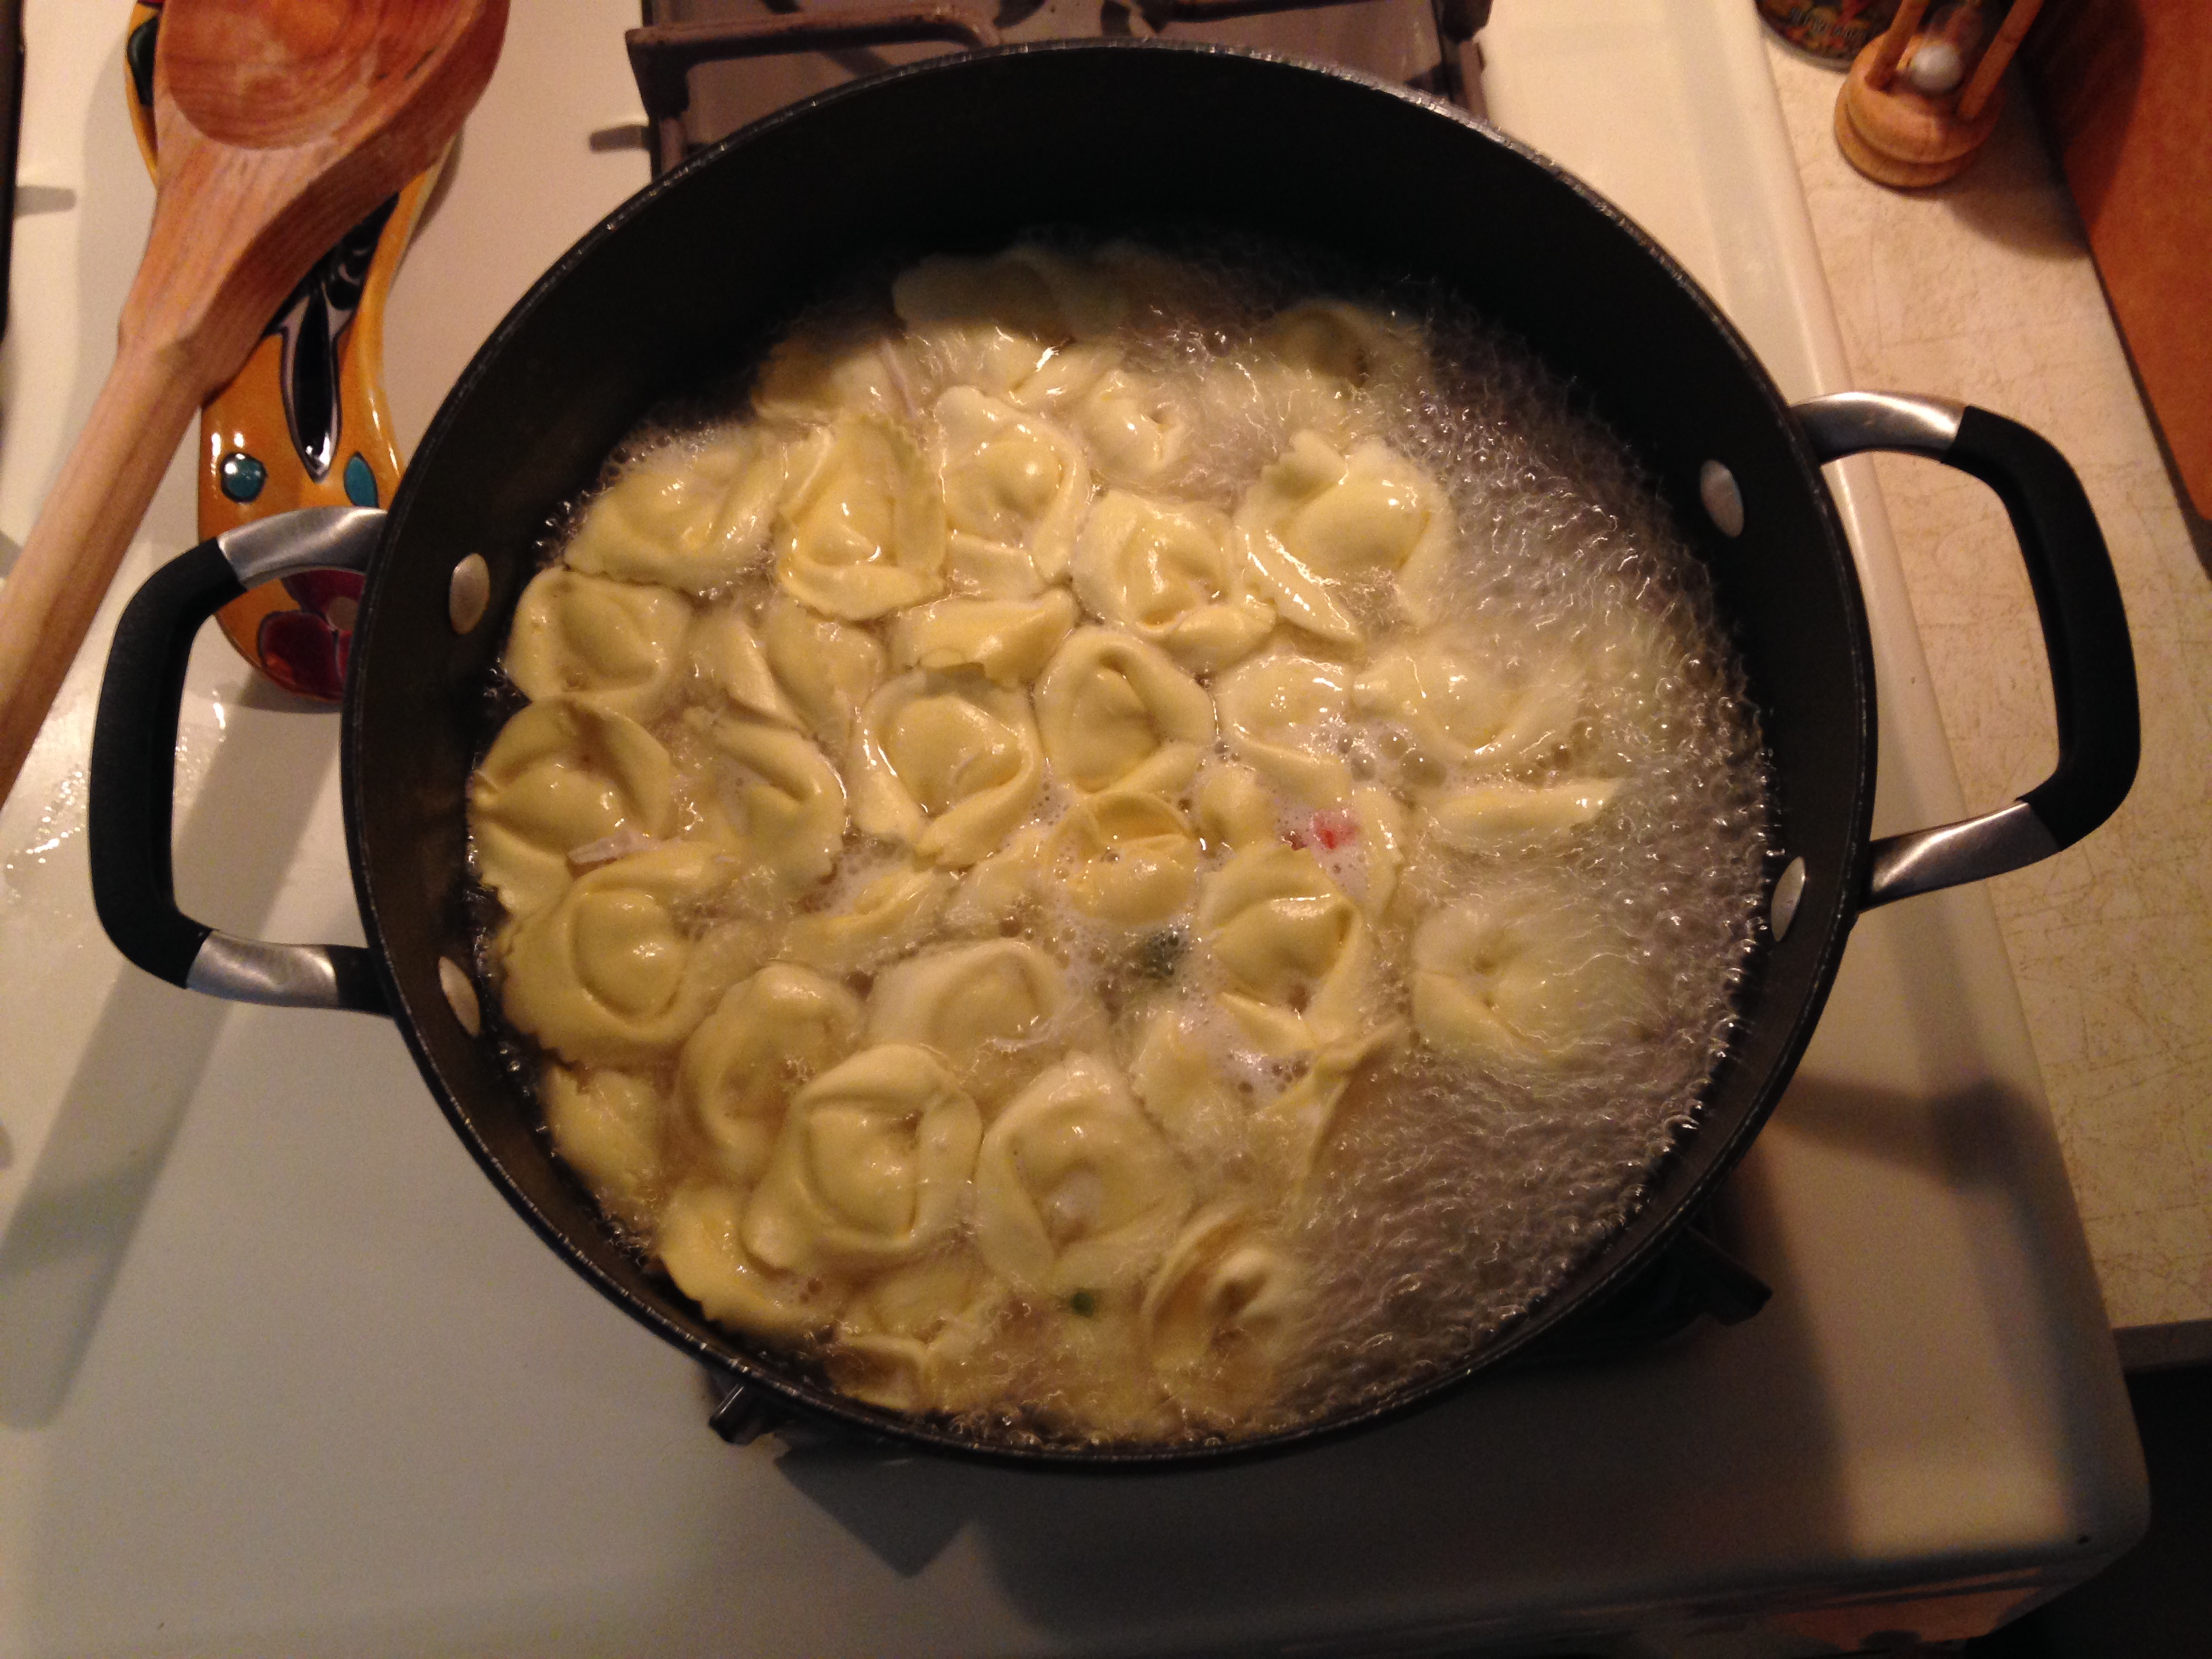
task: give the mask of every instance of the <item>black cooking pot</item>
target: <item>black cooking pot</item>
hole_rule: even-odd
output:
[[[2117,808],[2133,778],[2139,735],[2129,635],[2108,556],[2077,480],[2049,444],[2003,418],[1932,399],[1851,393],[1790,408],[1733,329],[1676,264],[1614,210],[1555,167],[1454,108],[1361,76],[1212,48],[1118,42],[1048,46],[936,60],[834,91],[751,126],[653,184],[568,253],[500,325],[444,404],[390,511],[313,510],[232,531],[166,566],[139,591],[118,628],[98,715],[92,778],[90,855],[100,916],[126,957],[169,981],[240,1000],[391,1013],[457,1131],[523,1216],[585,1276],[658,1334],[741,1381],[725,1418],[795,1412],[942,1449],[1029,1464],[1164,1465],[1293,1446],[1404,1412],[1510,1354],[1643,1265],[1741,1153],[1782,1091],[1810,1036],[1860,908],[2031,863],[2081,837]],[[1311,1426],[1220,1449],[1001,1449],[837,1395],[715,1327],[611,1233],[587,1194],[553,1158],[534,1105],[458,1012],[449,981],[471,958],[465,784],[488,734],[485,687],[553,511],[594,481],[605,457],[653,402],[756,353],[793,311],[871,253],[1000,247],[1027,227],[1073,222],[1103,232],[1204,226],[1297,239],[1378,276],[1429,279],[1503,324],[1577,385],[1657,481],[1714,578],[1771,741],[1781,875],[1771,927],[1742,994],[1741,1030],[1710,1083],[1699,1123],[1655,1172],[1644,1207],[1538,1308],[1455,1367]],[[1819,465],[1869,448],[1906,449],[1962,468],[1998,491],[2026,554],[2050,652],[2061,737],[2058,770],[2018,802],[1967,823],[1869,843],[1877,731],[1870,642],[1851,558]],[[368,949],[265,945],[217,933],[175,910],[168,861],[173,746],[185,655],[195,627],[256,582],[321,565],[367,570],[343,713],[343,811]]]

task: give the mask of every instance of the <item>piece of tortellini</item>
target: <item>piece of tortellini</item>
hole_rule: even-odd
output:
[[[977,1108],[937,1055],[915,1045],[891,1043],[866,1048],[815,1079],[792,1098],[766,1174],[745,1210],[743,1244],[760,1261],[791,1272],[836,1274],[873,1272],[925,1256],[948,1240],[961,1219],[983,1128]]]
[[[802,717],[778,679],[755,629],[739,605],[726,604],[702,611],[696,617],[687,641],[695,700],[723,702],[746,714],[779,725],[802,728]]]
[[[967,386],[955,386],[939,399],[935,411],[939,435],[939,472],[955,569],[993,597],[1019,597],[1065,576],[1091,492],[1089,465],[1079,443],[1048,421]],[[1035,575],[1024,579],[1018,568],[1025,556]]]
[[[1387,789],[1364,784],[1353,789],[1349,813],[1361,843],[1359,866],[1364,889],[1358,896],[1370,918],[1379,918],[1388,911],[1397,892],[1406,861],[1407,815],[1403,804]]]
[[[591,501],[563,558],[576,571],[668,586],[699,597],[726,587],[766,554],[770,519],[784,483],[785,459],[781,441],[760,428],[738,427],[665,442],[625,465],[617,481]]]
[[[653,1253],[680,1291],[697,1303],[710,1320],[763,1340],[790,1342],[813,1336],[831,1326],[845,1291],[840,1281],[781,1272],[753,1256],[741,1237],[747,1195],[726,1182],[699,1179],[678,1187],[662,1212],[653,1237]]]
[[[831,1379],[843,1393],[896,1411],[958,1410],[986,1401],[994,1315],[1003,1299],[970,1250],[956,1247],[885,1273],[860,1290],[841,1310],[836,1341],[826,1360]]]
[[[1255,1113],[1252,1125],[1254,1147],[1272,1164],[1272,1173],[1296,1195],[1303,1193],[1334,1139],[1349,1091],[1376,1058],[1402,1042],[1409,1028],[1405,1021],[1393,1019],[1370,1024],[1322,1046],[1314,1052],[1304,1073]]]
[[[954,885],[954,878],[944,872],[902,864],[854,886],[848,898],[794,918],[786,930],[781,953],[787,958],[835,976],[870,970],[913,950],[928,937],[944,911]]]
[[[1214,734],[1213,700],[1159,648],[1109,628],[1077,629],[1058,652],[1036,686],[1037,719],[1045,753],[1060,781],[1086,793],[1114,787],[1156,792],[1177,790],[1191,779]]]
[[[946,534],[945,509],[933,470],[907,432],[887,422],[868,416],[848,416],[821,428],[793,447],[789,454],[790,483],[776,513],[774,527],[776,580],[785,592],[824,616],[848,622],[865,622],[937,597],[944,590]]]
[[[681,697],[689,662],[687,646],[693,617],[684,597],[661,586],[612,580],[555,565],[533,578],[520,597],[502,665],[514,685],[533,701],[569,693],[647,725],[667,713]]]
[[[1087,1291],[1094,1296],[1140,1279],[1168,1248],[1193,1200],[1189,1176],[1176,1153],[1138,1107],[1118,1069],[1099,1055],[1077,1052],[1038,1076],[994,1120],[976,1158],[975,1246],[987,1264],[1019,1288],[1064,1297]]]
[[[1152,926],[1170,919],[1187,905],[1195,881],[1201,848],[1193,826],[1180,809],[1160,795],[1127,789],[1109,789],[1079,800],[1051,831],[1045,859],[1048,877],[1075,908],[1087,916],[1125,927]]]
[[[1048,831],[1033,823],[1017,831],[1008,843],[963,873],[942,914],[945,931],[957,938],[1000,937],[1017,932],[1036,900],[1043,872],[1042,856]]]
[[[1358,1031],[1371,1015],[1376,995],[1374,939],[1360,908],[1329,877],[1310,851],[1279,845],[1255,847],[1237,854],[1202,884],[1196,915],[1198,933],[1222,970],[1227,987],[1218,998],[1256,1047],[1267,1054],[1286,1056],[1308,1054]]]
[[[756,381],[752,394],[753,408],[764,420],[807,428],[848,416],[869,416],[892,421],[908,421],[915,416],[912,370],[902,342],[872,331],[793,335],[773,348]]]
[[[696,708],[686,712],[683,724],[697,738],[711,794],[707,835],[732,852],[741,881],[775,896],[787,896],[818,884],[831,873],[842,850],[847,810],[844,785],[836,769],[809,738],[789,728],[734,716],[712,716]]]
[[[1420,925],[1413,939],[1412,1005],[1414,1027],[1427,1046],[1452,1059],[1557,1069],[1579,1066],[1649,1034],[1661,1015],[1657,989],[1630,947],[1556,894],[1506,893],[1439,911]]]
[[[514,917],[530,915],[560,896],[571,881],[570,854],[629,831],[649,839],[666,836],[675,825],[674,769],[665,749],[633,720],[573,697],[554,696],[532,703],[509,719],[470,781],[470,816],[479,874]]]
[[[1340,664],[1288,652],[1273,652],[1238,665],[1218,681],[1216,696],[1224,732],[1231,750],[1257,773],[1311,807],[1339,807],[1349,801],[1354,784],[1343,750],[1347,736],[1352,671]]]
[[[1475,773],[1547,763],[1572,742],[1585,699],[1583,675],[1565,654],[1511,647],[1470,627],[1447,627],[1425,633],[1382,652],[1352,682],[1352,702],[1362,714],[1389,723],[1410,778],[1418,786],[1431,787],[1453,769]]]
[[[1291,306],[1270,321],[1249,349],[1213,365],[1200,384],[1203,404],[1212,425],[1260,429],[1279,446],[1297,432],[1311,431],[1341,447],[1352,444],[1376,426],[1384,406],[1404,397],[1425,355],[1414,332],[1381,313],[1341,301],[1316,300]]]
[[[501,935],[495,949],[504,971],[501,1004],[513,1024],[557,1055],[574,1064],[634,1067],[651,1065],[670,1055],[701,1022],[727,986],[754,965],[758,950],[742,927],[725,926],[698,933],[692,918],[733,879],[726,853],[706,844],[678,842],[605,864],[580,876],[551,906],[517,921]]]
[[[1426,370],[1426,353],[1416,332],[1389,316],[1341,300],[1317,299],[1295,304],[1276,315],[1261,332],[1259,343],[1263,353],[1289,368],[1324,377],[1357,392],[1383,398],[1403,394]]]
[[[892,303],[908,331],[908,347],[928,365],[936,386],[973,385],[994,396],[1006,396],[1042,367],[1054,349],[1074,338],[1089,338],[1111,331],[1127,313],[1128,296],[1110,274],[1095,263],[1030,244],[1018,244],[991,256],[932,255],[901,273],[892,283]]]
[[[1127,1069],[1131,1088],[1146,1113],[1195,1169],[1216,1174],[1236,1168],[1243,1158],[1253,1111],[1249,1088],[1240,1090],[1223,1067],[1198,1018],[1176,1002],[1157,1006],[1136,1018],[1137,1042]]]
[[[1060,964],[1038,947],[1019,939],[1000,939],[925,952],[894,964],[878,975],[869,993],[866,1035],[870,1043],[925,1044],[952,1066],[963,1087],[988,1109],[995,1107],[1070,1042],[1096,1036],[1097,1011],[1071,994]]]
[[[1271,1390],[1284,1339],[1296,1317],[1300,1279],[1289,1256],[1266,1237],[1248,1206],[1229,1200],[1209,1206],[1187,1222],[1146,1288],[1139,1315],[1147,1356],[1162,1381],[1187,1405],[1225,1414],[1240,1414],[1263,1402]]]
[[[1049,411],[1083,442],[1095,474],[1109,483],[1142,489],[1159,487],[1174,475],[1190,448],[1197,414],[1188,389],[1172,378],[1127,367],[1119,349],[1079,344],[1059,352],[1010,396],[1017,405]]]
[[[1085,522],[1075,551],[1072,579],[1077,593],[1092,613],[1154,644],[1192,672],[1209,673],[1243,659],[1263,642],[1276,624],[1273,607],[1249,592],[1247,566],[1232,556],[1227,518],[1212,507],[1165,504],[1116,489],[1102,495]]]
[[[1427,805],[1428,821],[1433,836],[1443,844],[1467,851],[1480,851],[1544,840],[1590,823],[1603,812],[1620,787],[1619,779],[1580,779],[1541,785],[1503,781],[1478,784],[1438,796]]]
[[[864,1018],[861,1003],[849,990],[804,967],[781,962],[770,964],[732,988],[685,1042],[677,1067],[676,1104],[703,1134],[720,1173],[738,1185],[749,1187],[765,1172],[790,1098],[810,1079],[848,1056],[857,1048]]]
[[[649,1077],[603,1067],[585,1073],[554,1062],[543,1068],[539,1091],[548,1127],[560,1157],[580,1176],[608,1215],[636,1235],[649,1235],[654,1218],[664,1200],[667,1170],[661,1132],[665,1109],[661,1093]]]
[[[1281,839],[1282,809],[1276,795],[1254,769],[1233,762],[1209,766],[1198,781],[1194,793],[1195,817],[1201,836],[1212,844],[1236,850]]]
[[[1437,588],[1454,553],[1455,533],[1450,502],[1422,468],[1376,441],[1357,445],[1346,455],[1310,430],[1295,435],[1286,453],[1266,468],[1238,507],[1232,523],[1237,547],[1252,570],[1254,586],[1287,622],[1323,638],[1353,647],[1364,641],[1377,614],[1401,608],[1421,620],[1433,612]]]
[[[823,617],[781,595],[769,602],[762,618],[760,637],[764,657],[778,684],[799,718],[801,724],[830,755],[843,757],[850,745],[860,709],[885,677],[885,655],[881,643],[866,629]]]
[[[1053,587],[1032,600],[951,597],[902,612],[891,623],[891,657],[897,667],[945,671],[972,666],[999,685],[1026,684],[1035,680],[1074,626],[1079,613],[1073,597],[1063,587]]]
[[[1043,782],[1043,752],[1026,690],[995,684],[979,674],[915,671],[890,680],[872,696],[861,712],[856,755],[851,768],[853,814],[863,832],[905,844],[926,862],[963,869],[995,850],[1027,814]]]

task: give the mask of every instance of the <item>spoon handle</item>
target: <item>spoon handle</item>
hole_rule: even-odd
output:
[[[198,376],[168,359],[170,352],[125,339],[86,423],[0,592],[0,800],[7,798],[175,449],[205,393]]]

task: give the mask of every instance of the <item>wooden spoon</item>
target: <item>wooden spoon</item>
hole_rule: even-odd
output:
[[[148,246],[123,311],[115,364],[0,593],[0,799],[7,795],[173,453],[198,407],[240,369],[282,300],[341,234],[439,155],[488,82],[502,40],[508,0],[167,0],[157,39],[154,105],[159,162],[156,202]]]

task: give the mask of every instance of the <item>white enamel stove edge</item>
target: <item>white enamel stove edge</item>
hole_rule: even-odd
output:
[[[9,1056],[0,1182],[0,1652],[1033,1654],[1451,1652],[1569,1638],[1607,1653],[1794,1654],[1883,1628],[1975,1629],[2002,1602],[2082,1577],[2141,1525],[2142,1483],[2095,1291],[1993,919],[1975,891],[1909,901],[1863,923],[1805,1069],[1735,1185],[1739,1241],[1778,1294],[1757,1321],[1627,1364],[1504,1382],[1349,1443],[1246,1469],[1150,1481],[1045,1478],[713,1440],[696,1372],[574,1279],[516,1220],[449,1135],[392,1030],[361,1018],[217,1006],[118,968],[84,891],[80,778],[104,624],[0,826],[0,1053]],[[1502,0],[1486,39],[1492,113],[1622,202],[1711,288],[1793,397],[1847,384],[1752,9],[1737,0]],[[541,268],[644,176],[637,153],[588,149],[585,134],[636,118],[617,37],[636,13],[622,0],[531,0],[394,299],[389,344],[394,405],[410,444],[473,347]],[[151,199],[121,117],[119,3],[95,26],[73,0],[32,0],[23,178],[51,208],[19,227],[15,319],[1,362],[0,530],[18,541],[94,386]],[[240,932],[357,940],[337,808],[334,720],[260,698],[211,637],[194,656],[178,856],[187,908]],[[1839,471],[1875,623],[1884,698],[1881,830],[1955,817],[1960,805],[1879,504],[1862,464]],[[191,475],[180,454],[118,592],[191,537]]]

